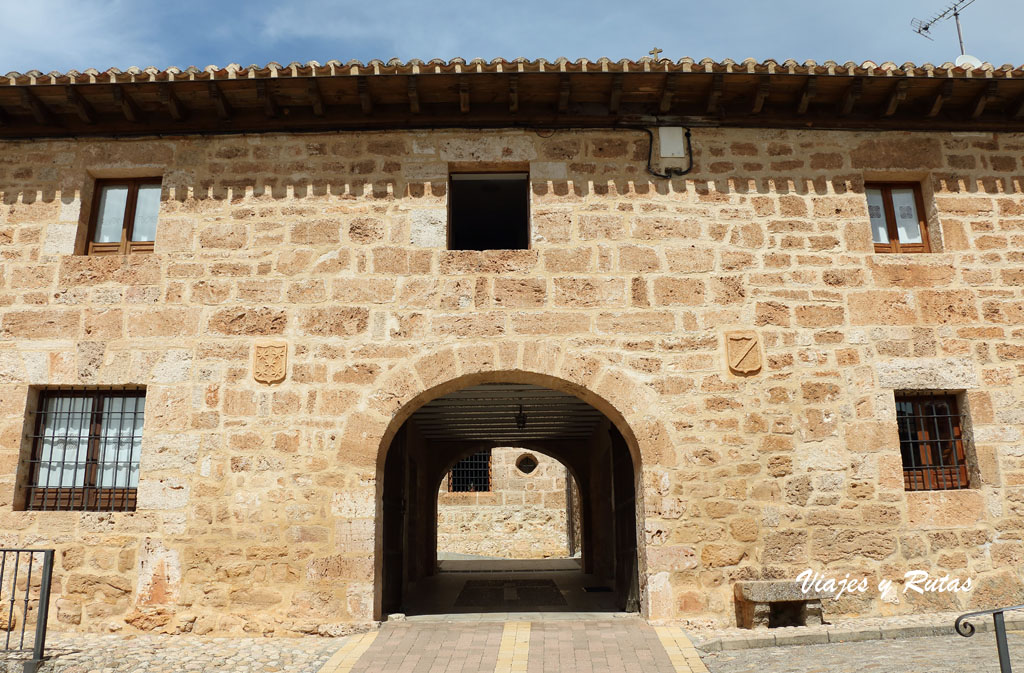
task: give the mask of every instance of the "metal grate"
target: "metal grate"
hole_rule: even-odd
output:
[[[449,475],[449,492],[485,492],[490,491],[490,465],[491,451],[488,449],[464,458],[456,463]]]
[[[908,491],[959,489],[969,487],[968,473],[961,429],[961,419],[954,395],[932,395],[920,396],[896,395],[896,405],[905,487]]]
[[[35,510],[135,511],[136,498],[145,401],[145,392],[141,390],[80,390],[59,389],[41,391],[36,415],[28,494],[27,509]]]

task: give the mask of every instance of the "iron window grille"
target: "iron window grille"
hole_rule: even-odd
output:
[[[962,432],[962,425],[955,395],[896,395],[896,408],[903,468],[905,490],[910,491],[960,489],[969,487],[969,478]]]
[[[489,449],[471,455],[458,461],[453,467],[449,475],[449,492],[490,492],[490,468],[491,450]]]
[[[145,390],[76,390],[59,389],[41,391],[35,419],[26,509],[37,510],[135,511],[145,402]]]
[[[153,252],[161,193],[161,177],[101,180],[97,181],[93,205],[90,218],[86,253],[90,255],[141,253]]]

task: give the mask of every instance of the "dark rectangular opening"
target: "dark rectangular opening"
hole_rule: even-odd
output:
[[[450,182],[449,250],[501,250],[529,248],[529,210],[528,173],[453,173]]]
[[[769,628],[789,627],[798,626],[805,626],[805,622],[803,612],[804,601],[785,601],[770,603]]]

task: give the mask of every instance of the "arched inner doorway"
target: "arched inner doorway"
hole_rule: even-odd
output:
[[[383,462],[380,520],[379,618],[391,613],[507,612],[547,610],[639,611],[636,481],[640,465],[619,427],[598,409],[569,392],[535,384],[498,381],[468,385],[420,403],[395,432]],[[466,568],[444,572],[437,560],[437,508],[439,488],[458,460],[504,446],[548,455],[565,465],[579,486],[579,561],[576,567]]]

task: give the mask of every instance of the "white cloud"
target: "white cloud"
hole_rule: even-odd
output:
[[[3,30],[0,42],[0,72],[38,70],[47,71],[95,68],[102,71],[110,67],[125,69],[133,65],[165,67],[173,64],[164,62],[166,50],[151,12],[140,8],[138,3],[125,0],[43,0],[32,3],[19,0],[0,0],[0,14],[3,18]]]

